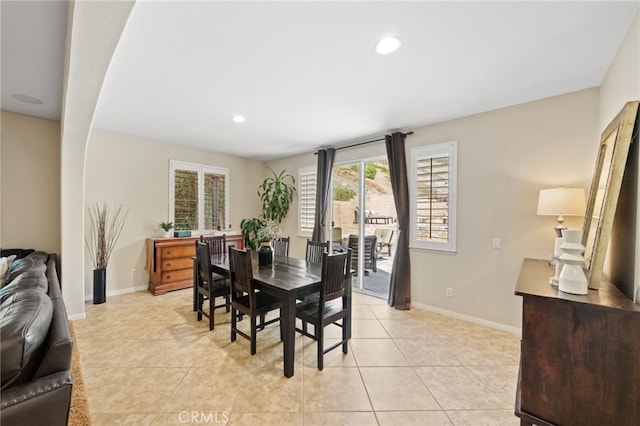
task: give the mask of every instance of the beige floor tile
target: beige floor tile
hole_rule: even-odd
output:
[[[418,426],[448,426],[453,425],[444,411],[377,411],[376,416],[380,426],[409,426],[413,425]]]
[[[323,359],[324,367],[355,367],[356,363],[351,343],[354,339],[350,339],[348,346],[348,354],[342,354],[342,347],[340,346],[324,354]],[[305,336],[303,339],[303,357],[304,368],[317,369],[317,345],[315,341]],[[324,341],[325,349],[341,341],[341,339],[335,339],[325,338]]]
[[[365,304],[358,305],[356,304],[352,304],[352,318],[357,319],[376,319],[376,316],[370,306]]]
[[[262,426],[303,425],[303,416],[301,412],[267,413],[234,413],[231,413],[229,424],[227,425],[240,426]]]
[[[282,345],[277,323],[258,333],[258,354],[250,356],[248,341],[239,336],[236,342],[230,342],[230,314],[217,309],[214,330],[209,332],[207,319],[197,323],[192,307],[192,291],[185,289],[156,297],[145,291],[111,297],[102,305],[85,304],[87,318],[74,323],[93,424],[99,425],[128,424],[144,425],[187,424],[282,425],[343,424],[347,425],[476,424],[518,424],[512,412],[519,359],[519,337],[510,334],[419,309],[399,311],[388,306],[385,300],[354,291],[353,334],[346,356],[339,347],[324,355],[325,370],[317,370],[315,341],[295,333],[295,375],[290,380],[283,377]],[[339,341],[342,329],[332,326],[325,328],[325,346]],[[241,325],[248,329],[248,320]]]
[[[102,426],[125,425],[130,425],[145,426],[152,425],[157,416],[156,414],[132,414],[110,413],[95,413],[91,415],[91,420],[92,426]]]
[[[440,407],[427,388],[417,375],[413,368],[407,367],[365,367],[360,369],[365,385],[375,411],[388,410],[398,411],[417,410],[439,410]]]
[[[374,412],[304,412],[304,425],[307,426],[317,425],[336,426],[351,426],[355,425],[362,426],[378,426]]]
[[[400,351],[392,339],[354,339],[351,339],[351,345],[357,365],[361,367],[364,366],[409,366],[408,361]]]
[[[231,412],[234,403],[238,394],[247,381],[249,376],[244,368],[237,366],[226,366],[223,375],[219,368],[193,368],[189,370],[169,398],[166,399],[159,413],[178,415],[183,412],[200,412],[204,413],[215,412]],[[235,379],[230,380],[231,376]]]
[[[511,366],[468,366],[467,369],[473,373],[477,377],[487,384],[491,392],[500,398],[505,404],[505,408],[509,408],[513,406],[515,400],[517,379],[518,375],[518,365]]]
[[[417,339],[408,338],[406,339],[394,339],[395,343],[401,352],[406,358],[411,366],[460,366],[461,364],[457,357],[458,347],[451,339],[439,339],[435,338]]]
[[[162,408],[189,370],[185,368],[83,368],[83,377],[87,391],[89,407],[92,413],[157,413],[162,412]]]
[[[408,317],[403,319],[400,318],[396,319],[380,319],[381,324],[392,338],[397,339],[405,338],[418,339],[423,339],[436,337],[432,332],[433,328],[427,320]]]
[[[493,426],[506,426],[511,425],[515,426],[520,425],[520,419],[515,416],[513,410],[471,410],[447,411],[447,414],[456,426],[476,426],[480,425]]]
[[[352,338],[389,338],[389,336],[383,327],[377,319],[352,319]]]
[[[303,389],[304,397],[304,411],[327,411],[331,412],[338,411],[371,411],[372,408],[359,372],[357,368],[343,367],[328,367],[321,371],[314,369],[304,369]]]
[[[504,402],[493,393],[488,386],[464,367],[416,367],[416,372],[427,386],[442,408],[446,410],[465,409],[499,409],[504,408]]]

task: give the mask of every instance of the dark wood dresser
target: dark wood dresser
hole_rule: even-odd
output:
[[[640,425],[640,307],[625,296],[611,283],[602,283],[599,291],[591,290],[584,296],[573,295],[562,292],[547,282],[554,272],[545,260],[524,259],[514,294],[523,297],[523,316],[520,369],[517,387],[515,413],[521,420],[521,425]]]
[[[149,281],[148,290],[154,295],[159,295],[170,291],[192,287],[194,274],[193,261],[195,254],[195,241],[199,239],[199,237],[165,238],[150,238],[146,240],[147,254],[146,267],[149,272]],[[226,245],[233,245],[240,248],[244,248],[244,239],[242,235],[225,235]]]

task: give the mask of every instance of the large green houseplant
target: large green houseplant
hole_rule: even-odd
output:
[[[245,246],[255,250],[260,246],[264,239],[264,235],[268,234],[265,230],[258,232],[263,228],[273,228],[272,233],[278,234],[278,226],[286,216],[289,210],[291,203],[296,192],[295,183],[295,178],[284,170],[278,174],[270,168],[268,168],[271,172],[273,176],[266,178],[258,188],[258,192],[262,205],[262,218],[255,218],[243,219],[240,225],[241,231],[245,239]]]

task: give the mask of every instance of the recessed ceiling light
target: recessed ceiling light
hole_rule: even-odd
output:
[[[232,117],[232,120],[237,123],[244,123],[246,120],[244,116],[240,115],[236,115]]]
[[[397,50],[401,45],[401,41],[397,38],[392,36],[388,36],[381,39],[376,43],[376,50],[378,54],[385,55],[391,53]]]
[[[14,99],[21,102],[32,104],[41,104],[44,102],[43,101],[37,98],[30,96],[22,94],[11,94],[10,96]]]

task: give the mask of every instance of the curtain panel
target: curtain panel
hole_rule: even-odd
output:
[[[390,281],[390,287],[388,299],[388,304],[399,310],[410,310],[411,295],[410,280],[410,262],[408,242],[409,236],[408,232],[410,219],[409,194],[405,148],[405,133],[397,132],[390,135],[385,136],[385,141],[390,173],[390,177],[398,221],[398,237]]]
[[[314,227],[312,237],[312,241],[327,241],[325,234],[327,213],[330,194],[329,192],[335,155],[335,149],[329,148],[327,149],[320,149],[317,154],[318,160],[317,166],[316,187],[316,195],[315,214]]]

